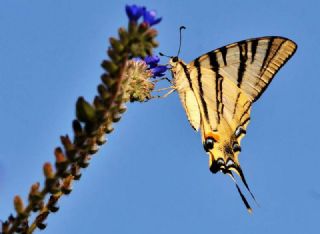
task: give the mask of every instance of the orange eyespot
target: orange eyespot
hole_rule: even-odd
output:
[[[205,139],[209,138],[213,138],[215,142],[219,142],[220,138],[221,137],[217,134],[212,132],[208,132],[210,133],[205,134]]]

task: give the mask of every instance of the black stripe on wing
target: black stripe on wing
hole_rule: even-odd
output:
[[[244,110],[241,116],[240,117],[240,123],[242,119],[247,113],[248,115],[249,110],[250,112],[251,107],[251,103],[252,102],[248,101],[243,105],[244,109]],[[245,107],[246,106],[248,107]]]
[[[184,72],[189,84],[190,89],[193,91],[193,87],[191,79],[190,74],[187,67],[183,62],[179,62],[179,63],[182,67]]]
[[[222,86],[223,78],[219,73],[220,66],[217,59],[217,54],[215,53],[209,52],[208,54],[211,67],[211,68],[215,75],[215,79],[216,99],[216,103],[217,117],[217,121],[219,125],[221,116],[223,113],[224,104],[223,103],[223,95]],[[224,58],[223,60],[227,59],[226,58],[227,52],[228,51],[221,48],[225,57]],[[195,59],[198,60],[200,59]]]
[[[246,64],[248,57],[247,52],[248,54],[247,42],[245,41],[242,43],[238,43],[239,51],[239,59],[240,63],[238,69],[237,85],[240,89],[244,75],[246,71]]]
[[[202,81],[201,82],[202,76],[201,69],[199,59],[196,59],[194,62],[194,66],[196,67],[197,71],[197,78],[199,90],[200,97],[201,103],[203,107],[204,112],[206,120],[209,122],[209,120],[208,109],[207,104],[204,98],[204,94],[203,90]],[[189,76],[190,78],[190,73]],[[186,74],[186,71],[185,72]]]
[[[221,52],[224,64],[224,66],[227,66],[227,59],[226,61],[227,53],[227,48],[226,47],[222,47],[218,50]]]
[[[255,58],[257,48],[258,44],[258,40],[252,40],[251,43],[251,63],[253,63]]]
[[[274,39],[275,38],[270,38],[268,42],[267,50],[266,50],[263,62],[262,63],[261,67],[260,69],[262,75],[263,72],[265,68],[266,70],[266,66],[265,66],[269,56],[270,52]]]
[[[233,119],[236,113],[237,109],[237,107],[241,93],[242,92],[238,92],[237,97],[235,102],[233,111],[232,115],[232,119]]]
[[[257,81],[256,86],[260,80],[262,80],[265,84],[265,85],[260,91],[253,101],[253,102],[259,99],[273,79],[277,73],[282,67],[292,56],[296,51],[297,47],[297,45],[293,42],[291,41],[295,46],[294,50],[283,60],[281,65],[276,69],[275,70],[271,77],[268,81],[267,83],[262,79],[260,78],[262,77],[269,66],[270,62],[278,55],[278,53],[282,47],[289,39],[283,38],[283,40],[280,44],[276,51],[274,53],[272,57],[272,58],[269,59],[267,65],[265,61],[264,60],[264,65],[262,65],[262,69],[259,81]],[[266,53],[265,60],[268,56],[268,54],[269,52],[270,53],[270,48],[268,53],[267,52]],[[269,49],[270,42],[271,40],[270,40],[268,46]],[[272,37],[272,41],[272,43],[274,39]]]
[[[222,87],[223,79],[221,76],[217,76],[216,79],[215,88],[216,86],[216,94],[217,112],[217,116],[218,124],[220,123],[221,117],[222,116],[223,116],[224,105],[223,102],[223,91]]]

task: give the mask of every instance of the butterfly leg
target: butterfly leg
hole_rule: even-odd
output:
[[[167,97],[175,91],[174,87],[167,87],[169,88],[165,88],[157,90],[156,91],[166,90],[170,89],[170,91],[169,91],[163,95],[152,96],[151,99],[160,98],[166,98]]]
[[[172,83],[172,82],[169,78],[165,77],[163,77],[157,80],[154,80],[153,83],[156,83],[163,80],[167,80],[171,85]]]
[[[165,90],[169,90],[170,89],[171,90],[175,88],[173,86],[169,86],[171,87],[162,88],[152,91],[155,92],[160,92]]]

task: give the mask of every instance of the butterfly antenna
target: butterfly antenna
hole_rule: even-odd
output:
[[[228,173],[233,181],[234,181],[235,184],[239,194],[241,198],[249,213],[252,213],[252,209],[249,204],[247,200],[243,194],[234,177],[232,173],[233,172],[228,172]]]
[[[179,47],[178,51],[177,56],[178,57],[180,53],[182,40],[182,29],[186,29],[186,27],[185,26],[181,26],[179,30],[180,34],[179,32]]]
[[[159,55],[162,56],[170,58],[172,58],[172,56],[169,56],[164,54],[160,52],[159,51]]]

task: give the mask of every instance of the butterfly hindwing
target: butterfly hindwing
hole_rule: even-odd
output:
[[[186,113],[189,121],[194,130],[198,131],[200,124],[200,112],[198,103],[194,93],[190,90],[186,90],[186,91],[180,93],[180,99],[182,103]]]

